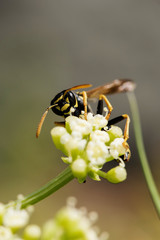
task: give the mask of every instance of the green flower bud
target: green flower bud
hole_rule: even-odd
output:
[[[87,174],[87,164],[85,160],[80,158],[79,158],[74,161],[73,162],[71,165],[71,170],[72,168],[73,175],[79,179],[83,179],[84,180]]]
[[[112,125],[110,129],[108,130],[107,131],[108,135],[109,133],[110,138],[110,142],[111,142],[116,138],[122,138],[123,137],[123,133],[121,128],[117,126]]]
[[[69,240],[73,239],[78,240],[95,240],[100,239],[107,240],[107,233],[102,233],[99,237],[99,235],[95,229],[94,225],[98,217],[96,212],[92,212],[88,213],[87,209],[83,207],[84,208],[77,209],[75,205],[76,205],[76,199],[72,197],[70,198],[69,198],[67,202],[67,206],[62,208],[56,215],[53,220],[48,221],[44,226],[42,232],[42,238],[40,239],[47,240]]]
[[[57,225],[54,220],[50,220],[46,222],[43,227],[42,232],[42,240],[49,240],[56,239],[60,239],[61,235],[61,228],[57,226]]]
[[[65,144],[65,148],[67,149],[68,153],[68,155],[72,157],[73,160],[77,158],[77,156],[83,154],[83,151],[86,145],[87,141],[84,139],[79,140],[75,138],[75,139],[71,136],[70,140]]]
[[[71,136],[70,135],[64,127],[56,126],[58,127],[54,127],[51,131],[51,135],[54,143],[57,149],[61,150],[64,154],[68,156],[68,152],[65,147],[65,143],[68,142]]]
[[[123,181],[127,178],[127,173],[125,168],[120,166],[116,166],[118,167],[113,168],[107,172],[105,177],[109,182],[114,183],[119,183]]]
[[[39,240],[41,235],[41,230],[39,226],[35,225],[29,225],[25,228],[24,233],[24,240]]]

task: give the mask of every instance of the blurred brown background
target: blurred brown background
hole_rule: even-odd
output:
[[[160,2],[155,0],[130,1],[124,0],[117,1],[113,0],[66,0],[47,1],[35,0],[14,1],[0,0],[0,107],[1,111],[0,126],[0,146],[1,150],[0,167],[0,177],[1,201],[6,202],[11,199],[15,199],[18,193],[28,194],[35,190],[62,171],[65,167],[60,158],[61,154],[54,146],[51,140],[50,133],[54,121],[61,119],[50,112],[44,124],[40,138],[36,140],[35,135],[36,128],[42,114],[56,93],[71,86],[86,83],[92,83],[95,87],[117,78],[132,78],[137,84],[136,94],[139,104],[145,145],[152,171],[158,187],[160,188],[160,173],[159,149],[160,145],[159,124],[160,115],[159,110],[160,66]],[[132,154],[131,161],[127,164],[128,178],[123,184],[113,185],[103,180],[99,183],[88,179],[86,184],[79,184],[75,180],[56,193],[36,205],[36,209],[31,222],[42,224],[46,220],[52,217],[59,208],[64,205],[67,197],[73,195],[77,197],[79,206],[86,206],[90,210],[96,210],[99,214],[99,225],[101,229],[109,232],[111,240],[121,239],[126,240],[147,240],[160,239],[160,227],[158,218],[146,187],[137,153],[132,124],[129,142],[131,146]],[[114,107],[112,117],[125,113],[130,113],[127,97],[123,93],[108,97]]]

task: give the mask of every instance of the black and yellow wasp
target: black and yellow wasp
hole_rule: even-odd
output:
[[[82,114],[82,110],[84,112],[84,116],[87,121],[87,113],[92,111],[87,101],[87,99],[99,99],[97,109],[97,114],[102,114],[103,110],[103,99],[106,104],[108,109],[108,113],[106,117],[108,121],[108,127],[117,123],[123,120],[124,119],[126,119],[126,122],[124,132],[124,144],[127,149],[128,147],[127,140],[129,136],[129,124],[130,120],[128,115],[124,114],[120,116],[113,119],[109,120],[113,108],[111,104],[105,95],[122,92],[133,91],[135,87],[135,83],[131,80],[125,79],[118,79],[106,84],[87,91],[77,92],[73,92],[74,90],[91,87],[93,85],[89,84],[85,84],[72,87],[68,89],[62,91],[55,96],[52,100],[49,107],[47,108],[42,117],[39,124],[37,130],[36,135],[37,139],[41,131],[42,125],[49,110],[52,109],[52,111],[56,114],[64,117],[65,118],[69,116],[69,115],[73,115],[78,117]],[[60,125],[62,123],[56,123]]]

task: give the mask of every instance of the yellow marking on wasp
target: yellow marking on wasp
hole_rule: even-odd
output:
[[[56,106],[56,109],[60,111],[61,111],[60,106]]]
[[[69,99],[68,97],[64,100],[68,103],[69,103]]]
[[[57,100],[56,99],[54,103],[58,103],[63,97],[63,95],[61,95]]]
[[[70,105],[69,103],[66,103],[61,109],[62,112],[66,110]]]
[[[76,102],[74,106],[74,107],[78,107],[78,103],[77,98],[75,98]]]

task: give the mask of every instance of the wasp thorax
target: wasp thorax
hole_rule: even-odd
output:
[[[52,110],[55,114],[66,117],[70,115],[79,116],[84,109],[83,98],[81,98],[78,94],[71,92],[73,91],[68,91],[66,94],[66,90],[63,90],[63,91],[56,95],[51,102],[51,105],[55,105],[56,103],[56,106],[52,107]]]

